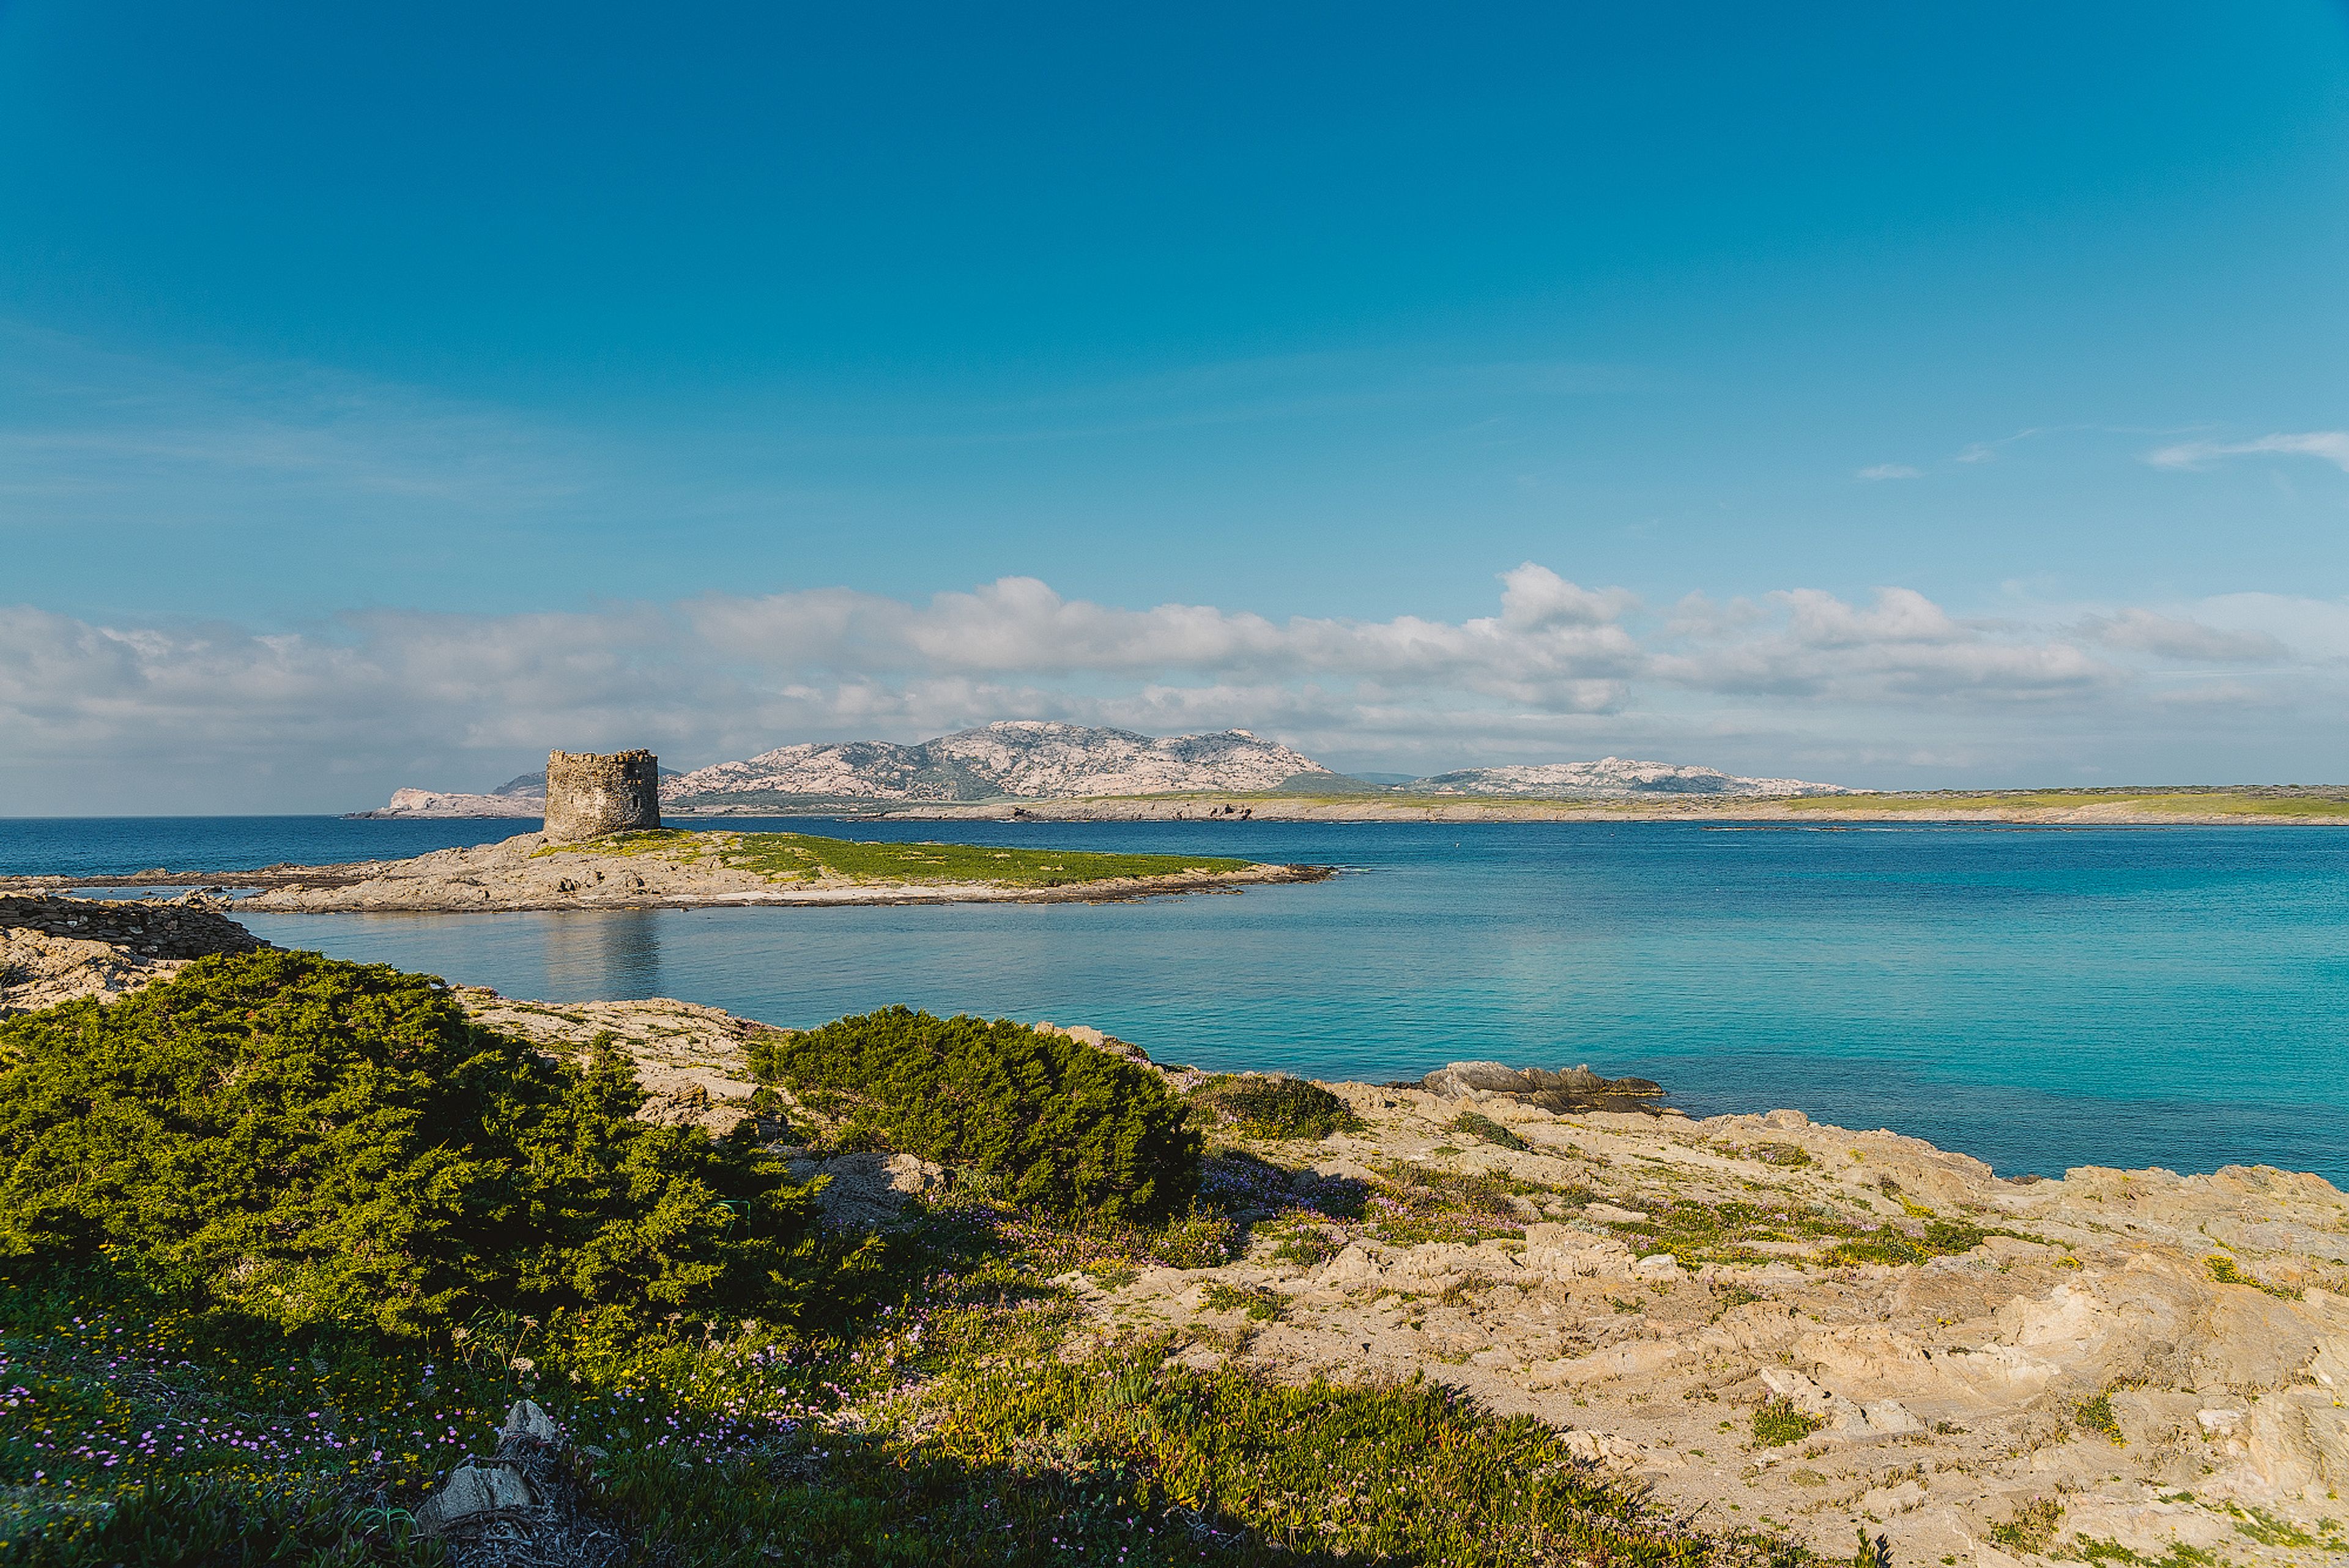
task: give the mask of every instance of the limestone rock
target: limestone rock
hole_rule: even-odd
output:
[[[36,930],[0,926],[0,1018],[36,1011],[87,996],[109,1002],[176,973],[189,961],[148,959],[103,942],[53,936]]]
[[[475,1534],[495,1523],[524,1520],[541,1507],[541,1494],[521,1469],[504,1464],[467,1462],[454,1469],[442,1487],[416,1510],[416,1533],[429,1538]]]
[[[815,1199],[825,1224],[835,1229],[873,1229],[897,1220],[909,1199],[935,1197],[947,1189],[947,1175],[940,1166],[908,1154],[872,1151],[838,1155],[826,1159],[796,1159],[789,1165],[793,1180],[825,1179]]]
[[[562,1433],[549,1414],[533,1400],[524,1398],[514,1403],[500,1430],[499,1450],[502,1456],[559,1446],[563,1440]]]

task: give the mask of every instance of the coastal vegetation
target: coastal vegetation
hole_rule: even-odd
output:
[[[745,833],[732,830],[662,828],[624,832],[540,848],[534,855],[579,854],[657,859],[682,865],[708,864],[753,874],[780,885],[833,880],[926,884],[990,883],[1024,888],[1052,888],[1089,882],[1238,871],[1250,863],[1237,857],[1014,848],[929,842],[864,842],[795,833]]]
[[[536,1314],[639,1302],[688,1312],[735,1314],[797,1300],[815,1273],[811,1207],[775,1158],[632,1118],[642,1099],[627,1063],[607,1048],[576,1066],[471,1024],[444,988],[426,978],[292,951],[202,958],[177,977],[109,1006],[87,998],[0,1025],[0,1260],[124,1269],[173,1298],[300,1331],[316,1324],[363,1320],[393,1335],[426,1336],[496,1303]]]
[[[742,1139],[635,1120],[642,1098],[606,1040],[574,1067],[468,1021],[437,981],[302,953],[208,959],[122,1002],[69,1002],[0,1028],[0,1349],[10,1420],[0,1433],[0,1563],[441,1563],[448,1549],[417,1533],[416,1510],[461,1455],[486,1452],[512,1400],[537,1399],[570,1436],[568,1487],[637,1562],[924,1564],[1407,1562],[1430,1565],[1578,1560],[1639,1565],[1801,1562],[1802,1552],[1764,1537],[1707,1537],[1574,1455],[1561,1432],[1416,1378],[1344,1385],[1182,1364],[1195,1330],[1161,1329],[1081,1342],[1079,1303],[1055,1278],[1074,1265],[1106,1279],[1162,1258],[1189,1268],[1229,1260],[1245,1223],[1343,1228],[1499,1215],[1495,1179],[1401,1168],[1371,1186],[1287,1168],[1227,1143],[1204,1152],[1184,1106],[1143,1067],[1061,1035],[898,1009],[755,1043],[761,1070],[817,1110],[835,1143],[871,1142],[957,1159],[975,1179],[877,1233],[821,1231],[805,1189]],[[1278,1292],[1226,1286],[1244,1328],[1279,1318]]]
[[[1106,1052],[1004,1020],[949,1017],[895,1007],[800,1033],[768,1032],[750,1043],[750,1064],[761,1077],[784,1085],[842,1119],[831,1140],[836,1147],[889,1148],[976,1171],[1013,1205],[1040,1207],[1068,1219],[1112,1222],[1163,1220],[1185,1210],[1197,1189],[1200,1138],[1186,1124],[1183,1106],[1154,1073]]]
[[[1320,1085],[1278,1074],[1213,1075],[1190,1091],[1189,1100],[1203,1112],[1209,1125],[1226,1126],[1246,1136],[1268,1139],[1321,1138],[1337,1132],[1359,1130],[1363,1123],[1343,1101]]]

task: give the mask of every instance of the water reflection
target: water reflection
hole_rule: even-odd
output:
[[[659,995],[661,970],[660,912],[649,909],[568,911],[543,919],[539,931],[546,982],[539,994],[551,997],[633,1000]]]

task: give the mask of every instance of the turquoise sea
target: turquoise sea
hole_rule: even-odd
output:
[[[2242,1161],[2314,1170],[2349,1187],[2349,830],[2268,826],[2064,830],[1918,826],[1753,830],[1684,825],[922,824],[729,822],[874,838],[938,837],[1041,846],[1226,853],[1347,867],[1336,882],[1128,904],[251,918],[266,938],[552,1000],[671,995],[791,1025],[893,1002],[1102,1026],[1169,1060],[1381,1081],[1410,1078],[1451,1059],[1481,1058],[1650,1075],[1692,1114],[1793,1106],[1852,1127],[1889,1127],[1987,1158],[2007,1175],[2090,1163],[2202,1170]],[[501,837],[532,824],[239,819],[0,821],[0,870],[96,874],[161,865],[211,868],[392,855]]]

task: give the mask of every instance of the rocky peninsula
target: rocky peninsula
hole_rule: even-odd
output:
[[[867,843],[808,835],[653,829],[569,841],[537,833],[403,859],[316,867],[274,866],[254,872],[208,872],[194,879],[254,890],[235,900],[236,909],[274,912],[386,912],[447,913],[586,909],[993,902],[1117,901],[1325,879],[1337,872],[1330,866],[1262,864],[1227,857],[1110,854],[930,843]],[[160,869],[137,875],[99,877],[31,877],[0,880],[0,895],[55,895],[88,885],[185,887],[191,875]]]

